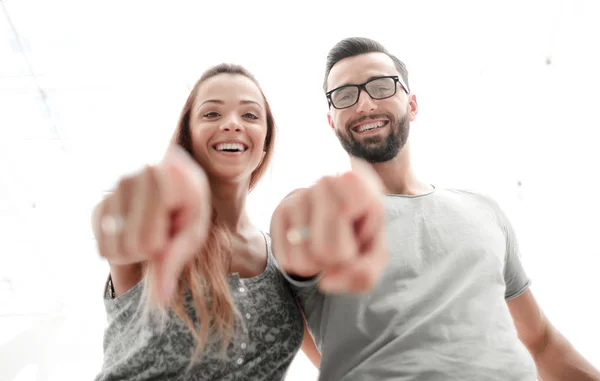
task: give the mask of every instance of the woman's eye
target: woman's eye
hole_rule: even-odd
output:
[[[216,112],[209,112],[203,115],[203,116],[207,118],[212,118],[217,117],[220,115]]]
[[[258,117],[252,113],[247,113],[242,116],[252,119],[258,119]]]

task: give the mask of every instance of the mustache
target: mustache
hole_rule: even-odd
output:
[[[395,120],[393,116],[389,114],[371,114],[373,115],[368,115],[362,116],[356,119],[351,121],[347,124],[348,128],[352,128],[358,124],[365,122],[363,121],[371,120],[380,119],[384,118],[389,120],[392,124]]]

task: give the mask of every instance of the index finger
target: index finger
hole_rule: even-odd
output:
[[[207,209],[210,204],[210,196],[208,179],[204,171],[196,161],[184,150],[178,147],[170,148],[162,162],[157,167],[158,183],[169,209],[175,209],[185,205],[201,203],[203,207]],[[190,195],[201,193],[203,197],[189,197]]]
[[[365,167],[361,165],[359,169],[348,172],[339,177],[335,184],[336,192],[343,201],[343,213],[349,217],[355,219],[361,216],[374,205],[378,205],[382,202],[380,198],[383,188],[376,173],[370,168]]]

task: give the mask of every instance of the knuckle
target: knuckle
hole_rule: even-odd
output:
[[[302,191],[300,191],[296,193],[292,196],[288,198],[289,202],[288,204],[293,206],[295,208],[300,207],[308,203],[308,202],[314,194],[314,190],[313,187],[312,187]]]
[[[120,179],[117,186],[117,193],[122,193],[120,192],[126,191],[131,188],[134,182],[134,178],[129,176],[127,176]]]
[[[326,187],[332,186],[335,182],[336,181],[335,177],[328,175],[327,176],[323,176],[318,182],[321,186]]]
[[[290,214],[290,210],[292,209],[292,202],[293,201],[289,200],[288,201],[281,203],[275,210],[273,214],[273,218],[272,218],[275,222],[280,223]]]
[[[322,177],[311,187],[309,193],[310,191],[311,196],[315,197],[316,196],[321,195],[327,192],[328,186],[328,178],[326,177]]]
[[[297,208],[300,202],[299,200],[299,196],[293,199],[290,199],[285,203],[281,205],[281,212],[286,215],[289,214]]]
[[[356,172],[356,171],[352,170],[343,174],[340,179],[348,186],[353,185],[359,184],[360,183],[362,179],[360,175]]]
[[[93,213],[98,216],[102,216],[106,215],[108,206],[114,199],[114,192],[111,192],[103,197],[103,198],[96,206]]]
[[[157,181],[157,177],[155,173],[153,173],[150,169],[146,168],[144,170],[138,179],[138,182],[141,186],[142,184],[146,187],[146,191],[150,191],[157,188],[156,187]]]

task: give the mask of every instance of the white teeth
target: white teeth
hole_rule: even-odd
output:
[[[367,124],[361,126],[356,130],[359,132],[363,132],[369,130],[370,130],[384,126],[387,123],[384,121],[379,121],[379,122]]]
[[[216,150],[221,151],[245,151],[245,147],[243,144],[237,143],[221,143],[216,145]]]

